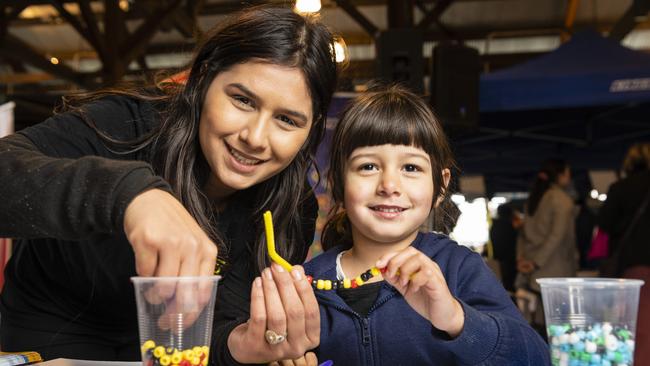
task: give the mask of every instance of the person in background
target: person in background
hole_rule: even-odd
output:
[[[333,35],[316,17],[300,15],[285,7],[260,6],[236,14],[209,33],[195,53],[185,81],[148,88],[97,92],[68,104],[67,109],[42,123],[0,140],[0,236],[19,238],[6,269],[6,282],[0,298],[0,346],[3,351],[39,351],[46,360],[58,357],[114,361],[141,359],[132,276],[174,276],[211,275],[216,271],[223,276],[218,289],[210,364],[266,363],[275,360],[299,358],[319,343],[318,305],[299,265],[290,273],[269,268],[263,237],[262,211],[272,210],[276,216],[278,252],[296,263],[304,262],[313,237],[318,206],[306,179],[325,128],[326,116],[337,78]],[[268,330],[284,337],[264,337]]]
[[[432,212],[440,226],[432,228],[439,232],[453,226],[445,218],[450,202],[448,186],[454,164],[445,134],[426,102],[399,85],[373,86],[356,99],[344,112],[334,131],[328,178],[334,201],[333,215],[324,229],[323,244],[327,251],[305,264],[305,270],[312,278],[321,312],[321,343],[315,351],[320,360],[333,360],[335,365],[543,365],[550,364],[548,348],[542,339],[525,321],[502,286],[479,255],[449,239],[447,235],[435,232],[422,233],[418,230]]]
[[[519,219],[514,208],[510,203],[500,205],[497,209],[497,216],[493,221],[490,230],[490,239],[492,243],[494,254],[494,258],[499,262],[499,266],[502,282],[506,290],[514,293],[514,282],[517,271],[516,266],[516,246],[518,231],[518,227],[515,226]]]
[[[650,187],[650,143],[645,142],[635,144],[629,148],[622,165],[622,179],[611,185],[607,194],[607,198],[599,210],[597,221],[600,228],[609,234],[609,252],[612,253],[620,243],[621,236],[628,230],[628,225],[639,209],[642,202],[649,193]],[[641,287],[637,324],[637,330],[634,360],[635,364],[642,365],[650,364],[650,209],[646,208],[630,233],[620,257],[619,267],[623,277],[627,278],[644,280],[646,284]]]
[[[539,293],[540,288],[535,279],[542,277],[574,277],[577,272],[576,244],[575,237],[575,206],[572,198],[566,191],[571,182],[571,173],[569,165],[562,159],[548,159],[543,164],[535,179],[524,209],[524,222],[519,234],[517,242],[517,268],[519,272],[527,276],[526,285],[529,289]]]

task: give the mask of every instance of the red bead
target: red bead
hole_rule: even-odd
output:
[[[388,266],[384,267],[379,269],[382,274],[386,272],[388,268],[386,267]]]
[[[310,282],[310,285],[313,279],[313,277],[308,275],[307,274],[306,278],[309,284]]]
[[[191,362],[185,359],[183,359],[179,364],[179,366],[192,366]]]
[[[351,282],[351,288],[357,288],[358,286],[356,280],[357,279],[352,279]]]

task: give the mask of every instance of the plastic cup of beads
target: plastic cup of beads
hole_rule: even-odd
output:
[[[640,287],[645,283],[640,280],[597,278],[542,278],[537,280],[541,287],[542,298],[552,362],[553,366],[632,366],[635,343],[635,336]]]
[[[202,276],[198,277],[131,277],[134,285],[138,316],[140,343],[142,355],[143,366],[207,366],[210,352],[210,343],[212,332],[213,318],[217,287],[220,276]]]

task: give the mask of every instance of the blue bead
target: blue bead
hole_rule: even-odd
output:
[[[605,360],[602,360],[601,366],[611,366],[611,362],[609,360],[603,359]]]
[[[574,349],[579,352],[580,352],[584,351],[585,347],[585,346],[584,342],[579,342],[575,344],[574,345]]]
[[[568,353],[570,349],[570,346],[567,344],[561,344],[560,346],[560,350],[565,353]]]
[[[599,364],[601,361],[601,356],[598,354],[592,354],[591,358],[591,362],[594,363]]]

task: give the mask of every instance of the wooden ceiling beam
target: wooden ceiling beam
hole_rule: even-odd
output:
[[[624,14],[612,28],[609,34],[609,38],[619,41],[622,41],[629,32],[633,30],[637,25],[639,23],[646,20],[650,11],[650,0],[634,0],[633,2]]]
[[[436,3],[434,8],[426,14],[424,18],[417,24],[417,28],[422,30],[426,30],[432,23],[439,19],[442,14],[446,11],[448,7],[452,4],[453,0],[441,0]]]
[[[340,7],[356,22],[367,32],[370,37],[375,38],[379,35],[379,29],[368,19],[348,0],[334,0],[339,7]]]
[[[64,63],[53,64],[46,58],[21,40],[11,34],[7,34],[0,48],[4,57],[10,58],[20,62],[24,62],[58,77],[59,78],[70,81],[78,85],[86,87],[93,86],[82,75],[69,68]]]

